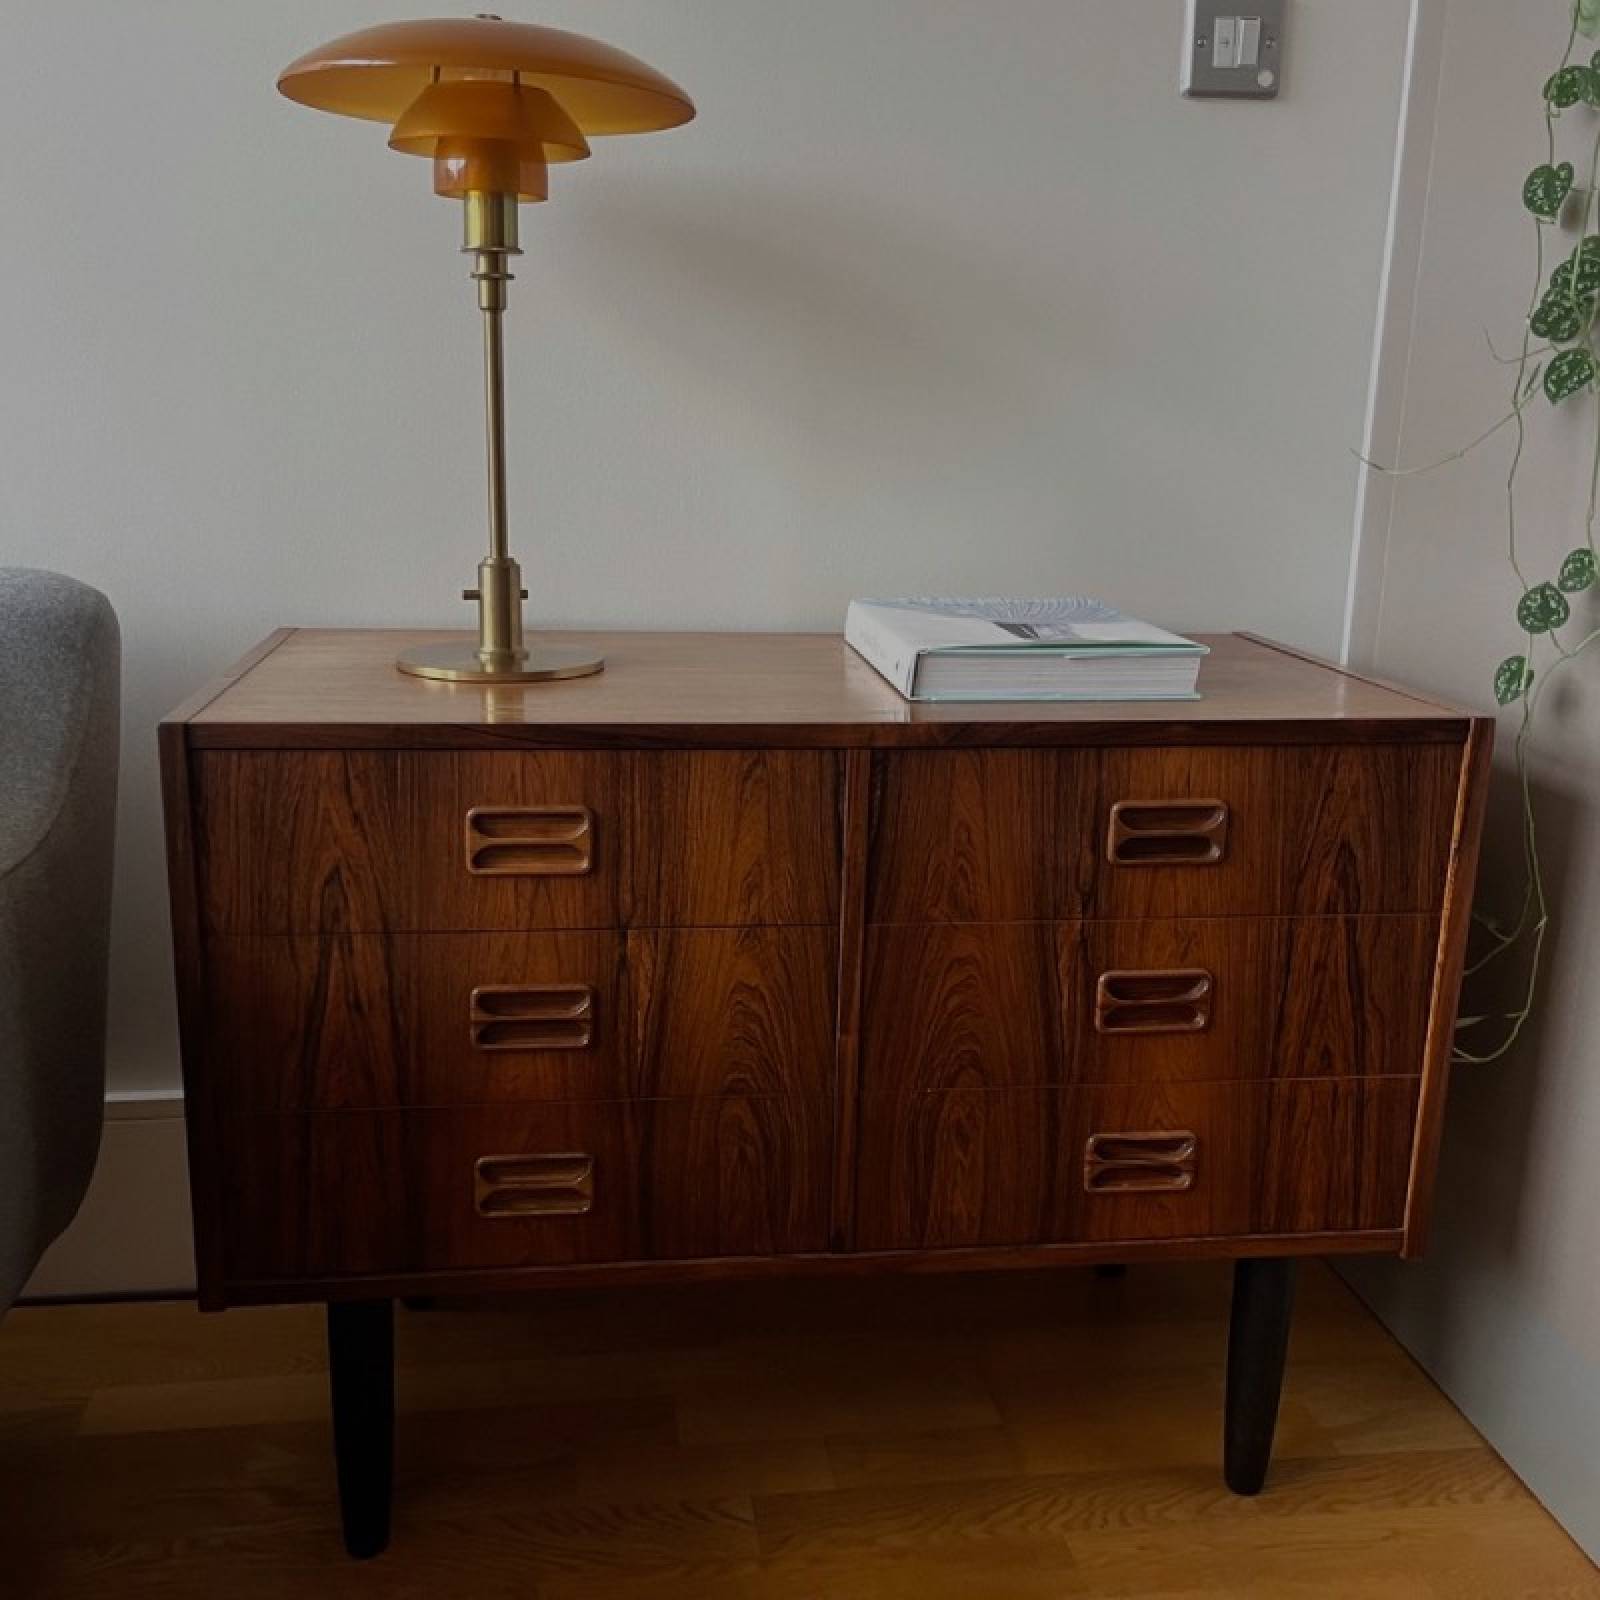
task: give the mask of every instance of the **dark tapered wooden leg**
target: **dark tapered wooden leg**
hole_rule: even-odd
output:
[[[1239,1260],[1235,1265],[1228,1355],[1224,1444],[1224,1475],[1229,1489],[1246,1497],[1260,1492],[1270,1463],[1291,1322],[1296,1262],[1286,1258]]]
[[[357,1560],[376,1556],[386,1548],[390,1534],[394,1421],[393,1302],[386,1300],[329,1303],[327,1315],[334,1450],[344,1539],[347,1552]]]

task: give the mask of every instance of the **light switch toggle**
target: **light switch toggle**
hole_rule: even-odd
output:
[[[1215,19],[1212,44],[1212,64],[1214,68],[1227,70],[1256,66],[1260,58],[1262,19],[1258,16],[1220,16]]]
[[[1278,96],[1283,72],[1287,0],[1187,0],[1185,32],[1179,84],[1185,96],[1203,98],[1273,99]]]

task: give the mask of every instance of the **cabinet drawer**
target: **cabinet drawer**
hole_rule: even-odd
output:
[[[867,884],[867,920],[874,923],[1047,921],[1054,913],[1057,888],[1055,866],[1066,839],[1083,829],[1079,800],[1092,786],[1093,752],[987,750],[883,752],[873,757]]]
[[[429,934],[217,937],[212,940],[208,1000],[209,1061],[224,1101],[239,1110],[349,1109],[546,1099],[609,1099],[629,1093],[630,1034],[624,934],[598,933],[508,935]]]
[[[1103,750],[894,752],[875,756],[868,892],[869,922],[992,922],[1057,918],[1436,911],[1441,904],[1462,752],[1457,744],[1349,744],[1333,746],[1116,748]]]
[[[595,929],[623,926],[833,925],[838,919],[839,832],[836,758],[829,752],[648,752],[384,753],[283,751],[211,753],[198,757],[199,846],[204,914],[210,930],[227,933],[274,933]]]
[[[820,1097],[638,1103],[565,1103],[404,1112],[342,1112],[237,1118],[229,1125],[225,1254],[230,1280],[262,1281],[744,1254],[783,1254],[824,1248],[826,1231],[826,1114]]]
[[[199,848],[203,909],[208,928],[225,933],[305,933],[613,927],[620,923],[626,756],[569,752],[500,754],[255,751],[204,754],[198,758]]]
[[[1347,917],[1165,919],[1063,923],[1057,928],[1066,1081],[1077,1083],[1147,1083],[1160,1080],[1221,1081],[1236,1079],[1407,1076],[1422,1072],[1439,923],[1430,915],[1375,915]]]
[[[1421,1072],[1437,942],[1437,919],[1424,914],[1352,917],[1164,919],[1062,923],[890,925],[868,929],[862,1012],[862,1083],[873,1092],[1054,1086],[1065,1084],[1415,1075]]]
[[[1047,922],[998,924],[916,924],[873,927],[867,931],[861,1022],[861,1083],[870,1092],[1055,1084],[1062,1080],[1062,1059],[1054,926]]]
[[[1061,1174],[1067,1205],[1067,1236],[1082,1241],[1376,1230],[1402,1227],[1418,1094],[1416,1078],[1368,1078],[1239,1085],[1108,1086],[1074,1093]],[[1192,1147],[1179,1156],[1174,1147],[1192,1137]]]
[[[647,1098],[805,1094],[829,1095],[833,1080],[838,958],[838,934],[825,927],[637,931],[628,936],[634,1039],[629,1071],[630,1093]]]
[[[826,1093],[832,1081],[838,935],[821,927],[501,935],[443,934],[218,937],[213,940],[208,1002],[210,1059],[225,1102],[246,1111],[448,1106],[492,1102]]]
[[[608,928],[620,925],[625,855],[627,756],[582,752],[440,753],[402,755],[398,774],[408,802],[413,850],[415,904],[402,927],[426,930],[500,930]]]
[[[1295,915],[1437,911],[1442,903],[1462,755],[1460,745],[1346,745],[1305,747],[1112,749],[1099,753],[1093,797],[1078,796],[1079,815],[1087,813],[1088,835],[1058,860],[1058,915],[1118,918],[1286,913]]]
[[[1120,1242],[1391,1229],[1402,1225],[1417,1100],[1417,1079],[1385,1078],[1249,1084],[1118,1086],[1064,1090],[965,1090],[865,1096],[862,1111],[857,1239],[861,1249],[940,1248],[1034,1242]]]
[[[649,927],[838,924],[841,839],[837,758],[830,752],[643,752],[633,756],[632,823],[627,919],[631,926]]]

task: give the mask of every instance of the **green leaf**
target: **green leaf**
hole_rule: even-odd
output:
[[[1528,634],[1540,634],[1565,624],[1570,616],[1570,608],[1566,599],[1554,585],[1547,582],[1539,584],[1527,590],[1519,601],[1516,612],[1517,624]]]
[[[1573,339],[1582,331],[1587,317],[1587,306],[1557,292],[1546,295],[1530,319],[1531,330],[1538,337],[1559,343]]]
[[[1543,387],[1548,398],[1552,403],[1558,403],[1592,384],[1596,375],[1594,357],[1586,349],[1577,348],[1564,351],[1552,360],[1546,370]]]
[[[1574,21],[1577,31],[1586,37],[1593,38],[1600,35],[1600,0],[1576,0],[1574,11]]]
[[[1494,693],[1498,705],[1507,705],[1520,698],[1531,682],[1532,675],[1528,670],[1526,658],[1519,654],[1507,658],[1499,664],[1494,675]]]
[[[1600,288],[1600,239],[1590,236],[1581,243],[1566,260],[1557,265],[1551,274],[1549,292],[1577,298],[1593,297]]]
[[[1595,552],[1587,547],[1580,547],[1571,551],[1564,560],[1559,571],[1557,582],[1559,589],[1567,593],[1581,592],[1593,586],[1600,575]]]
[[[1576,104],[1588,96],[1592,80],[1590,68],[1579,65],[1571,65],[1561,69],[1551,76],[1544,87],[1544,96],[1554,108],[1563,109]]]
[[[1531,213],[1543,220],[1550,221],[1555,219],[1572,188],[1575,170],[1570,162],[1563,162],[1558,165],[1545,164],[1537,167],[1528,175],[1522,190],[1523,203]]]

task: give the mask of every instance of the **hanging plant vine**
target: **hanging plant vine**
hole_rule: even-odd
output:
[[[1455,1056],[1460,1061],[1486,1064],[1512,1049],[1532,1011],[1550,917],[1540,854],[1530,774],[1532,746],[1542,701],[1561,674],[1600,640],[1600,627],[1569,641],[1561,633],[1572,621],[1571,597],[1595,588],[1600,576],[1595,530],[1600,498],[1600,407],[1593,418],[1594,441],[1583,543],[1566,553],[1553,577],[1544,578],[1525,563],[1518,530],[1518,482],[1527,436],[1528,410],[1542,401],[1559,408],[1600,387],[1600,232],[1594,232],[1600,173],[1600,117],[1590,136],[1586,184],[1580,187],[1573,162],[1556,160],[1556,124],[1563,112],[1600,113],[1600,51],[1579,62],[1579,39],[1600,37],[1600,0],[1575,0],[1565,50],[1544,85],[1545,159],[1526,176],[1520,199],[1534,226],[1535,272],[1518,354],[1507,361],[1514,372],[1508,413],[1446,462],[1458,459],[1510,425],[1515,442],[1505,482],[1507,556],[1517,587],[1513,618],[1524,639],[1521,650],[1504,658],[1494,670],[1492,687],[1498,705],[1521,707],[1513,753],[1520,798],[1524,887],[1517,913],[1507,921],[1475,912],[1487,944],[1467,970],[1469,977],[1522,952],[1527,962],[1513,1007],[1460,1019]],[[1547,242],[1565,218],[1576,221],[1577,243],[1546,275]]]

